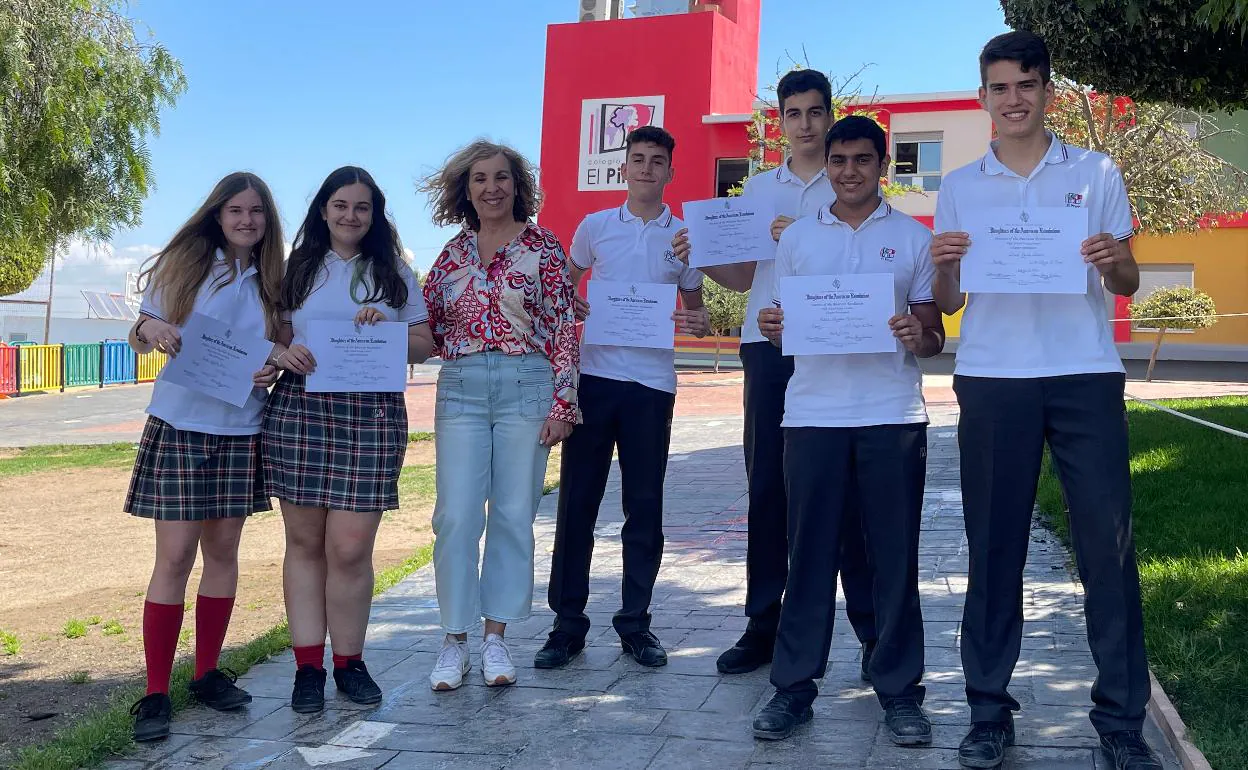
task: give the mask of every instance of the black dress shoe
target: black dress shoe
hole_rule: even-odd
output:
[[[200,678],[190,681],[188,688],[193,697],[201,703],[215,710],[222,711],[230,711],[243,707],[252,701],[251,695],[235,685],[237,675],[228,669],[213,669]]]
[[[326,678],[326,670],[305,664],[297,669],[291,700],[291,707],[297,713],[307,714],[321,712],[324,707],[324,693]]]
[[[382,691],[369,674],[363,660],[350,660],[345,668],[339,668],[335,667],[333,675],[337,690],[353,702],[364,705],[372,705],[378,703],[382,700]]]
[[[170,733],[170,723],[172,711],[172,705],[169,696],[164,693],[152,693],[139,700],[130,708],[130,714],[135,716],[135,721],[133,737],[136,742],[145,742],[167,738]]]
[[[860,668],[862,681],[867,682],[871,682],[871,676],[869,670],[869,666],[877,644],[876,640],[871,640],[861,644],[861,663]]]
[[[543,648],[534,656],[534,667],[538,669],[553,669],[563,667],[585,648],[585,640],[560,631],[554,631],[549,636]]]
[[[1103,751],[1112,758],[1115,770],[1163,770],[1163,765],[1144,740],[1141,733],[1137,731],[1117,731],[1101,736],[1101,746]]]
[[[635,661],[644,666],[651,667],[660,667],[666,665],[668,661],[667,654],[656,636],[648,631],[643,632],[636,632],[621,637],[621,645],[624,652],[632,656]]]
[[[752,727],[754,738],[765,740],[781,740],[790,736],[796,727],[813,719],[813,710],[808,699],[790,693],[778,691],[754,719]]]
[[[926,745],[932,743],[932,731],[930,721],[917,700],[900,698],[890,701],[885,707],[885,721],[890,733],[890,738],[895,745],[904,746]]]
[[[1015,734],[1012,719],[1002,722],[974,722],[971,730],[959,745],[959,761],[963,767],[974,768],[995,768],[1002,765],[1005,747],[1014,745]]]
[[[770,663],[773,656],[775,640],[774,634],[765,634],[747,630],[735,645],[720,655],[716,664],[718,671],[723,674],[741,674],[750,672]]]

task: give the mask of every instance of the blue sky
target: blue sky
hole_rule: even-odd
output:
[[[331,169],[350,162],[368,168],[379,181],[415,264],[423,270],[449,235],[430,224],[425,200],[414,192],[415,180],[436,168],[455,148],[480,135],[511,143],[534,160],[538,160],[546,24],[575,21],[579,0],[469,0],[213,0],[210,4],[180,0],[135,0],[130,9],[182,63],[190,85],[175,108],[163,114],[161,135],[149,142],[157,188],[145,203],[142,226],[118,234],[109,248],[92,251],[76,245],[57,274],[57,296],[72,304],[80,288],[121,291],[125,270],[163,243],[225,173],[239,169],[255,171],[274,188],[289,242],[318,184]],[[842,77],[870,63],[862,78],[863,91],[885,94],[969,89],[977,86],[976,52],[989,37],[1005,30],[998,0],[896,0],[887,4],[833,0],[764,0],[759,65],[760,94],[804,47],[811,65]]]

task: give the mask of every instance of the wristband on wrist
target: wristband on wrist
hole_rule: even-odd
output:
[[[143,336],[141,329],[143,325],[150,318],[147,316],[142,316],[139,320],[134,329],[135,336],[138,341],[143,344],[149,344],[147,338]]]

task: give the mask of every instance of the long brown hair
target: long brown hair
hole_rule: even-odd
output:
[[[455,152],[439,171],[425,178],[418,186],[418,191],[428,194],[435,224],[441,226],[465,224],[472,230],[480,230],[480,219],[468,195],[468,182],[473,164],[501,154],[509,161],[515,188],[513,219],[518,222],[524,222],[537,215],[540,208],[542,195],[530,163],[522,154],[507,145],[478,140]]]
[[[256,268],[259,293],[265,315],[267,336],[273,338],[279,323],[278,311],[284,260],[284,246],[279,214],[268,186],[257,176],[248,172],[234,172],[220,180],[200,207],[169,241],[165,248],[153,255],[138,278],[137,288],[143,293],[150,289],[160,292],[170,324],[181,325],[190,317],[199,288],[211,274],[217,248],[228,252],[229,247],[219,222],[220,211],[231,198],[248,189],[256,190],[264,207],[266,224],[264,237],[252,250],[252,261]],[[229,272],[214,282],[214,291],[234,280],[239,269],[236,262],[228,259]]]

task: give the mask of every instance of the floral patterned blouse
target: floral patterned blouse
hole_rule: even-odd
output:
[[[500,351],[510,355],[537,353],[545,355],[553,366],[554,396],[549,419],[578,423],[577,391],[579,364],[579,344],[575,330],[574,307],[575,287],[571,279],[567,258],[555,234],[530,222],[516,238],[502,246],[487,270],[477,251],[477,234],[466,227],[449,241],[431,267],[423,288],[437,355],[447,360],[485,351]]]

